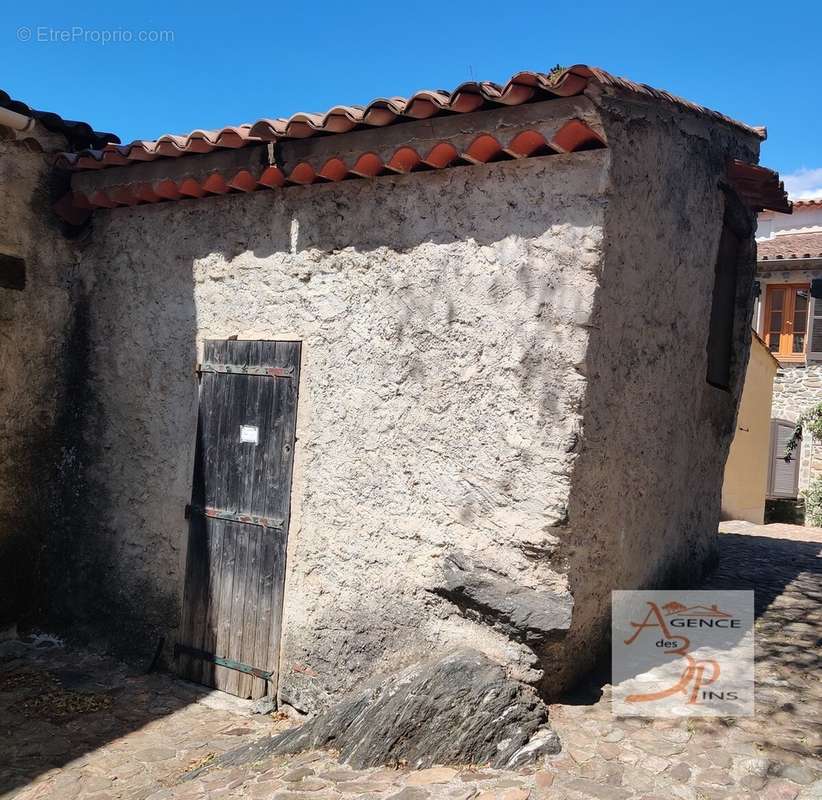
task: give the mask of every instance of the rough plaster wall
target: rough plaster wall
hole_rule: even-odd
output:
[[[807,364],[782,364],[774,380],[772,409],[771,418],[795,422],[802,413],[822,402],[822,364],[814,361]],[[798,481],[800,492],[808,487],[810,479],[822,473],[822,450],[808,429],[804,429],[801,444],[799,474]]]
[[[100,510],[98,537],[110,544],[122,597],[135,597],[129,614],[168,632],[176,623],[184,562],[184,506],[189,499],[196,415],[195,348],[205,338],[301,339],[304,344],[285,606],[282,687],[285,696],[314,708],[331,692],[351,688],[363,677],[433,650],[458,644],[478,646],[533,682],[538,676],[532,650],[461,615],[453,604],[433,593],[446,555],[458,547],[522,585],[564,593],[567,581],[548,559],[533,559],[533,551],[550,553],[556,542],[552,527],[564,521],[585,379],[576,367],[583,361],[601,248],[606,150],[406,176],[98,213],[85,265],[97,276],[93,296],[96,360],[94,393],[105,413],[99,424],[100,458],[96,472],[110,500]]]
[[[9,138],[0,139],[0,253],[25,258],[27,287],[21,291],[0,288],[0,491],[0,624],[31,619],[45,609],[46,601],[42,583],[46,545],[45,535],[56,503],[53,476],[64,455],[52,426],[59,413],[62,345],[70,314],[74,259],[70,246],[58,230],[48,202],[48,156],[39,148],[54,149],[65,146],[63,140],[37,127],[27,143]]]
[[[605,256],[592,324],[590,347],[584,369],[589,388],[583,405],[583,434],[573,475],[568,524],[561,533],[574,604],[573,624],[558,661],[573,668],[545,678],[544,689],[548,694],[579,677],[602,650],[608,635],[611,590],[694,580],[711,556],[719,517],[722,479],[750,340],[751,286],[754,263],[752,245],[738,271],[733,380],[730,394],[706,384],[706,350],[716,258],[725,202],[718,185],[727,157],[756,158],[756,143],[687,114],[605,97],[600,109],[613,158],[605,230]]]

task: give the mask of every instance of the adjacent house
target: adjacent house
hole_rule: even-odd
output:
[[[822,279],[822,208],[822,200],[800,200],[793,203],[793,214],[789,216],[766,210],[759,215],[757,234],[757,273],[758,295],[754,316],[755,327],[780,365],[774,381],[769,459],[768,497],[776,501],[794,501],[811,480],[822,472],[822,451],[808,430],[803,437],[795,457],[785,462],[785,446],[792,433],[799,415],[822,401]]]
[[[772,432],[771,407],[774,380],[779,364],[763,340],[754,331],[737,419],[736,428],[725,468],[722,492],[722,518],[728,520],[743,520],[758,524],[764,523],[770,476],[770,444]]]
[[[607,642],[611,590],[693,582],[713,557],[722,479],[749,353],[755,259],[755,212],[790,209],[777,175],[757,164],[764,131],[652,88],[583,65],[548,73],[522,72],[503,84],[480,83],[231,127],[120,145],[115,137],[5,101],[0,177],[8,202],[0,213],[2,337],[0,424],[13,445],[0,454],[0,544],[11,542],[1,566],[16,588],[2,615],[42,616],[111,647],[161,655],[184,676],[242,696],[270,695],[312,712],[371,676],[465,646],[479,651],[549,698],[584,674]],[[807,278],[781,263],[763,282],[763,337],[784,364],[779,386],[806,363],[802,303],[813,318]]]

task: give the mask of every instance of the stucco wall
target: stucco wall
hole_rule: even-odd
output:
[[[722,515],[724,519],[746,520],[758,524],[763,524],[765,501],[768,486],[771,410],[774,378],[779,366],[760,338],[753,337],[750,354],[737,420],[736,430],[726,464],[722,492]]]
[[[458,547],[521,584],[565,594],[566,578],[554,563],[529,557],[529,547],[554,543],[551,529],[565,518],[585,380],[578,367],[586,352],[589,319],[601,256],[606,150],[431,173],[98,213],[83,263],[93,284],[94,396],[103,414],[92,422],[99,449],[94,533],[112,570],[97,591],[112,599],[120,624],[140,622],[146,638],[174,631],[179,611],[196,417],[196,350],[204,338],[300,339],[303,349],[282,661],[283,692],[309,705],[369,674],[425,652],[467,642],[493,654],[523,677],[536,680],[534,652],[489,627],[464,618],[455,605],[435,594],[445,555]]]
[[[721,479],[747,354],[753,256],[745,247],[739,270],[732,387],[728,393],[706,385],[706,351],[716,255],[726,200],[718,186],[728,157],[755,158],[755,143],[689,114],[605,96],[600,101],[610,149],[408,175],[96,212],[81,254],[79,313],[83,415],[75,426],[85,465],[72,497],[84,527],[68,536],[73,616],[129,648],[151,651],[160,635],[173,642],[179,619],[197,410],[196,361],[206,338],[300,339],[303,343],[291,528],[289,534],[280,695],[310,710],[369,675],[456,645],[473,644],[549,694],[573,681],[596,657],[605,638],[611,590],[695,578],[709,558],[718,519]],[[455,558],[482,581],[516,591],[520,609],[462,609],[446,574]],[[534,644],[529,621],[545,602],[574,607],[571,632]]]
[[[47,601],[44,589],[44,554],[53,513],[57,505],[55,473],[67,451],[53,427],[60,412],[62,376],[61,360],[64,338],[71,314],[71,293],[75,259],[50,210],[48,178],[50,171],[47,150],[66,146],[63,140],[38,128],[17,140],[6,128],[0,142],[0,253],[26,260],[26,286],[22,291],[0,288],[0,479],[0,625],[30,619],[45,608]]]
[[[613,153],[607,201],[604,260],[592,319],[589,350],[580,370],[588,381],[578,459],[574,468],[567,526],[560,533],[563,542],[557,557],[565,560],[574,602],[573,625],[557,660],[571,672],[545,678],[556,686],[575,681],[601,652],[609,636],[611,590],[676,584],[693,585],[712,558],[719,516],[722,478],[748,353],[754,259],[752,215],[731,205],[729,212],[739,211],[751,233],[743,238],[738,269],[731,386],[728,393],[706,383],[708,337],[716,259],[726,199],[720,185],[727,157],[755,160],[759,143],[688,115],[634,101],[606,98],[601,101],[602,121]]]

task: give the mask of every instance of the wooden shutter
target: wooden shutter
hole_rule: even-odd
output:
[[[822,299],[817,299],[812,297],[810,303],[809,311],[808,340],[806,356],[808,360],[822,360]]]
[[[798,472],[801,448],[801,444],[794,450],[790,461],[785,462],[786,445],[794,430],[794,425],[788,422],[772,421],[771,445],[770,484],[769,496],[777,498],[796,498],[798,489]]]

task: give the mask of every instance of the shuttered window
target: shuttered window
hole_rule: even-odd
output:
[[[791,455],[790,461],[785,461],[786,446],[794,430],[794,424],[786,421],[778,420],[773,420],[771,430],[771,452],[769,474],[769,496],[773,498],[796,498],[798,490],[798,475],[801,446],[801,442]]]
[[[810,301],[810,312],[809,339],[807,346],[807,360],[822,360],[822,298],[812,297]]]
[[[810,303],[809,284],[774,284],[767,287],[763,335],[769,350],[781,361],[803,361],[806,349]],[[818,345],[822,348],[822,321],[820,319]]]

